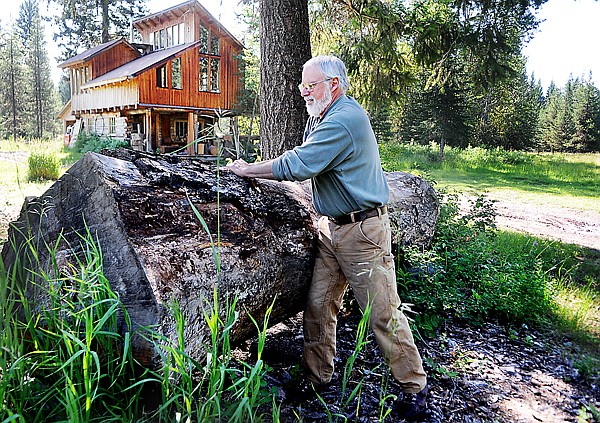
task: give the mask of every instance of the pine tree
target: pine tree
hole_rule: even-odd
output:
[[[27,104],[27,114],[30,118],[26,129],[28,136],[39,137],[56,132],[56,124],[57,100],[54,86],[51,76],[50,64],[48,59],[47,46],[44,37],[44,28],[40,17],[38,4],[37,0],[24,0],[20,8],[19,17],[17,21],[17,31],[20,35],[25,49],[25,63],[28,68],[29,82],[26,89],[29,95],[30,100]]]
[[[574,132],[571,144],[574,152],[591,152],[600,150],[600,91],[593,84],[590,80],[582,82],[576,85],[573,95],[573,107],[572,116],[574,128]]]
[[[28,83],[28,78],[29,72],[25,65],[24,48],[20,40],[20,36],[15,28],[12,28],[2,34],[2,41],[0,45],[0,115],[4,132],[3,137],[11,137],[15,140],[26,135],[26,131],[25,127],[28,120],[27,111],[27,94],[25,89]]]
[[[49,0],[58,6],[57,13],[54,17],[54,22],[58,30],[53,36],[62,52],[60,59],[67,59],[85,50],[118,37],[128,37],[130,29],[130,20],[144,15],[147,11],[144,0]]]

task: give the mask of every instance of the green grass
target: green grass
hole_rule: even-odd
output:
[[[43,273],[35,263],[36,251],[30,244],[26,246],[34,263],[3,270],[0,260],[0,331],[3,347],[0,351],[0,421],[188,421],[277,421],[279,407],[277,395],[266,387],[268,367],[261,359],[269,313],[262,322],[254,322],[258,333],[258,354],[254,364],[234,360],[228,336],[237,314],[235,298],[221,305],[216,289],[212,298],[205,299],[205,321],[212,335],[206,360],[199,362],[186,355],[184,332],[186,322],[177,303],[168,308],[177,327],[177,339],[168,339],[151,328],[145,328],[144,336],[156,345],[166,366],[158,372],[140,368],[131,354],[131,334],[117,324],[117,315],[127,321],[127,313],[102,273],[102,250],[89,233],[82,236],[70,266]],[[600,251],[495,229],[492,202],[480,192],[502,192],[514,185],[515,193],[538,201],[568,197],[570,206],[597,211],[598,156],[542,155],[474,149],[448,151],[448,161],[442,165],[435,162],[435,148],[382,145],[382,158],[386,170],[409,170],[435,180],[443,203],[433,245],[429,250],[406,249],[398,269],[399,290],[402,300],[414,304],[421,333],[437,336],[437,327],[449,316],[475,326],[490,321],[505,325],[508,330],[520,324],[573,340],[581,346],[581,353],[570,358],[581,376],[597,384],[600,378]],[[355,405],[360,408],[361,381],[352,390],[347,383],[357,357],[366,342],[366,314],[357,332],[356,349],[344,367],[343,392],[337,404],[323,404],[328,419],[335,422]],[[41,311],[31,304],[17,282],[22,276],[46,291],[49,307]],[[445,187],[470,189],[479,198],[465,214],[460,212],[456,196]],[[163,401],[154,409],[143,409],[143,387],[155,388]],[[212,243],[217,276],[221,273],[218,239]],[[1,147],[29,153],[31,145],[0,143]],[[384,405],[386,393],[382,390],[380,419],[390,413]],[[12,184],[27,184],[17,172]],[[196,208],[192,210],[207,229]],[[435,368],[434,358],[429,358],[431,367]]]
[[[380,145],[383,167],[389,171],[405,171],[420,175],[433,182],[442,198],[442,212],[432,248],[426,252],[409,250],[405,254],[405,265],[399,269],[400,290],[403,300],[414,303],[422,314],[416,319],[422,330],[433,335],[440,322],[439,316],[451,315],[472,323],[494,321],[505,325],[526,324],[553,331],[576,341],[588,352],[588,362],[583,367],[593,380],[600,377],[600,250],[571,245],[495,228],[493,203],[489,200],[506,198],[534,205],[555,205],[600,213],[600,154],[539,154],[475,148],[446,150],[445,161],[440,164],[437,160],[437,147],[393,144]],[[466,193],[479,199],[466,214],[461,214],[458,204],[458,195],[449,193]]]
[[[58,159],[60,163],[58,177],[72,164],[80,158],[81,154],[71,149],[63,147],[62,139],[50,140],[44,140],[20,141],[0,140],[0,218],[4,220],[0,226],[0,245],[7,237],[6,219],[17,217],[19,211],[26,197],[31,196],[38,196],[44,193],[54,181],[36,177],[30,179],[29,164],[29,159],[34,155],[42,153]],[[42,165],[39,169],[41,174],[46,174]],[[45,161],[37,160],[36,165]]]
[[[496,198],[516,198],[522,202],[537,205],[550,204],[600,212],[600,154],[541,154],[518,152],[509,152],[498,149],[469,148],[461,149],[446,147],[445,158],[441,165],[437,160],[437,145],[424,146],[387,143],[380,145],[383,167],[389,171],[403,171],[421,175],[452,191],[473,194],[488,192]]]

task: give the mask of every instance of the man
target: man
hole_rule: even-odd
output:
[[[319,221],[319,250],[304,316],[304,348],[302,362],[307,372],[307,379],[315,385],[320,386],[328,384],[333,376],[336,347],[336,323],[345,290],[350,286],[362,310],[371,303],[370,324],[377,342],[394,377],[406,394],[399,410],[403,417],[411,419],[419,417],[425,409],[427,382],[422,363],[406,318],[398,308],[401,304],[397,292],[394,262],[391,252],[391,233],[386,204],[389,196],[389,189],[382,170],[376,140],[366,113],[356,101],[345,94],[349,86],[345,66],[341,60],[333,56],[317,56],[305,63],[299,88],[310,116],[304,134],[303,144],[272,160],[250,164],[238,159],[227,167],[239,176],[292,181],[300,181],[312,178],[313,203],[316,209],[323,216]]]

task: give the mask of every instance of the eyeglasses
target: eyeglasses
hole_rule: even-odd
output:
[[[325,79],[311,83],[300,83],[298,86],[299,91],[302,92],[305,88],[309,93],[313,91],[318,84],[332,79],[334,78],[327,78]]]

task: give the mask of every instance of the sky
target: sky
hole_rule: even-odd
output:
[[[590,72],[595,85],[600,88],[600,24],[600,1],[590,0],[549,0],[540,10],[536,16],[544,20],[530,42],[525,46],[524,54],[527,58],[527,71],[534,74],[535,78],[541,82],[546,89],[552,80],[560,88],[565,85],[570,75],[587,78]],[[235,12],[239,10],[238,0],[200,0],[201,4],[216,18],[220,20],[231,33],[241,39],[240,25],[235,16]],[[0,10],[0,20],[3,26],[18,16],[20,0],[5,1]],[[147,0],[150,14],[181,3],[185,0]],[[51,39],[51,29],[47,36],[52,64],[56,70],[53,74],[57,80],[60,75],[53,59],[58,53]],[[42,6],[42,13],[46,12]]]

